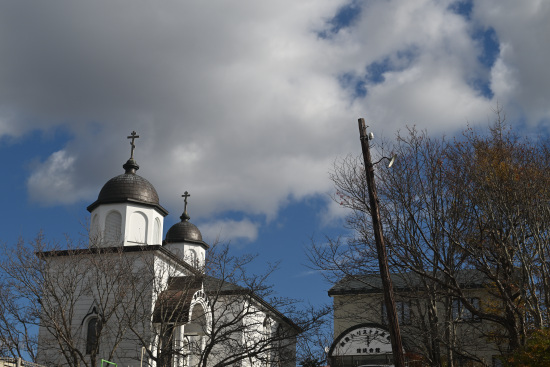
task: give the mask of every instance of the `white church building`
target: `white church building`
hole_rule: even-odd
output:
[[[239,284],[236,275],[237,267],[231,267],[230,260],[222,251],[209,256],[209,245],[203,241],[200,231],[190,220],[187,209],[188,192],[184,193],[185,205],[181,220],[170,228],[162,240],[164,218],[169,214],[160,204],[157,192],[151,183],[136,173],[139,167],[134,157],[134,139],[140,137],[131,132],[131,157],[123,166],[125,172],[107,181],[100,191],[97,200],[87,208],[90,213],[89,245],[38,253],[46,272],[41,307],[41,317],[38,340],[38,362],[47,366],[137,366],[172,367],[195,366],[296,366],[296,336],[301,331],[299,327],[258,295],[262,291]]]

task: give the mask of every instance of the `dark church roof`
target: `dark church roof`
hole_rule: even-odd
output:
[[[201,275],[189,276],[171,277],[168,281],[168,288],[162,292],[156,302],[153,317],[154,322],[168,322],[180,324],[189,322],[188,316],[193,298],[196,292],[204,288],[207,294],[212,294],[216,300],[220,295],[245,295],[251,293],[244,288],[229,282],[223,281],[213,277],[202,274]]]
[[[189,322],[189,313],[194,294],[202,288],[202,277],[186,276],[188,277],[180,277],[170,278],[168,282],[168,288],[161,293],[156,301],[153,316],[153,321],[157,323],[167,323],[184,324]]]
[[[166,243],[191,242],[201,242],[203,241],[201,232],[199,230],[195,225],[188,221],[182,221],[173,225],[168,231],[166,235]]]
[[[197,243],[202,245],[208,249],[208,245],[203,241],[201,233],[197,226],[189,222],[190,217],[187,211],[187,196],[191,196],[186,191],[185,195],[186,199],[184,212],[180,217],[181,221],[175,224],[167,231],[165,239],[164,244],[176,243],[189,242]]]
[[[87,208],[91,213],[98,205],[103,204],[133,202],[154,207],[165,216],[169,213],[159,204],[159,198],[155,188],[148,180],[136,174],[136,171],[140,168],[132,157],[123,166],[125,173],[117,176],[109,180],[103,187],[100,192],[97,200]]]
[[[243,296],[252,299],[260,304],[298,333],[302,333],[303,329],[249,289],[208,275],[201,274],[192,276],[172,277],[168,280],[168,288],[161,293],[156,301],[153,318],[154,322],[169,322],[177,324],[181,324],[189,322],[188,316],[193,297],[198,290],[203,289],[208,297],[220,302],[219,296]]]
[[[348,275],[336,283],[328,292],[328,296],[351,294],[381,293],[383,289],[382,282],[380,274],[368,274],[364,275]],[[422,287],[423,278],[419,274],[408,272],[410,273],[399,273],[389,274],[395,291],[412,291]],[[461,286],[465,288],[480,288],[487,284],[488,279],[486,275],[479,271],[474,269],[462,269],[456,272],[456,279]]]

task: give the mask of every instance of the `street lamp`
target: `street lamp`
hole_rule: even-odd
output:
[[[402,342],[393,293],[393,287],[389,272],[386,249],[383,236],[382,224],[380,218],[377,192],[374,179],[374,165],[371,161],[369,142],[373,137],[372,132],[367,136],[365,122],[362,117],[358,121],[362,151],[364,160],[367,183],[369,193],[370,209],[378,257],[380,274],[382,281],[384,295],[384,299],[390,331],[393,357],[395,367],[405,367]],[[390,162],[389,167],[393,164],[395,158],[395,154]],[[377,162],[388,157],[384,157]]]

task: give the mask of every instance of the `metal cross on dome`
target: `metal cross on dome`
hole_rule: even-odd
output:
[[[184,212],[187,212],[187,198],[191,196],[188,192],[189,191],[185,191],[183,195],[181,196],[184,197]]]
[[[131,145],[131,155],[130,159],[133,159],[134,150],[135,148],[135,144],[134,142],[136,138],[139,138],[139,134],[138,136],[135,131],[132,131],[131,136],[126,137],[129,139],[132,139],[130,143]]]
[[[191,196],[188,192],[189,191],[185,191],[182,197],[184,197],[184,211],[181,217],[179,218],[183,221],[187,221],[191,218],[190,217],[187,212],[187,198]]]

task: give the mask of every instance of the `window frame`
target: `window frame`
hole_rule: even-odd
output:
[[[99,344],[100,325],[101,321],[97,315],[94,315],[87,320],[86,327],[86,342],[85,349],[86,355],[90,355],[94,350],[98,348]],[[92,327],[93,324],[93,329]]]
[[[412,318],[411,301],[397,300],[395,303],[396,312],[398,321],[400,325],[412,325]],[[388,324],[388,320],[385,302],[386,301],[382,300],[381,305],[381,319],[383,324]]]
[[[451,305],[451,314],[454,322],[460,322],[469,322],[468,323],[481,322],[480,317],[472,312],[464,306],[464,302],[458,298],[453,298]],[[467,300],[475,309],[480,310],[480,297],[468,297]]]

